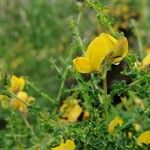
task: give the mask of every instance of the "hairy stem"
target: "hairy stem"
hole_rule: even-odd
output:
[[[105,114],[106,120],[108,117],[108,108],[109,100],[108,102],[109,98],[108,100],[107,89],[107,71],[105,71],[104,76],[103,83],[104,97],[104,104]]]
[[[54,99],[50,97],[50,96],[43,92],[33,84],[30,82],[28,81],[25,83],[29,86],[35,91],[39,94],[44,98],[51,102],[52,103],[54,103]]]

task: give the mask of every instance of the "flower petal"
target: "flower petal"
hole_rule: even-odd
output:
[[[77,121],[78,118],[82,112],[82,109],[78,103],[75,107],[74,105],[74,109],[73,107],[71,112],[70,110],[70,113],[68,115],[68,120],[71,122]]]
[[[102,62],[105,58],[111,51],[113,47],[114,47],[117,42],[117,40],[110,35],[105,33],[103,33],[101,34],[91,42],[87,49],[87,52],[85,53],[85,57],[89,58],[91,61],[93,70],[98,71],[99,71],[100,67],[100,66]]]
[[[68,138],[64,144],[64,140],[62,144],[62,141],[59,146],[52,148],[52,150],[75,150],[76,146],[73,140],[69,139]]]
[[[123,121],[121,117],[117,116],[110,122],[110,123],[108,127],[108,131],[109,133],[113,133],[114,130],[117,125],[122,125],[123,123]]]
[[[15,93],[17,91],[18,85],[18,78],[14,75],[13,74],[10,80],[10,85],[11,83],[10,90],[11,91]]]
[[[10,80],[11,85],[9,89],[10,91],[16,93],[23,90],[25,85],[25,81],[23,77],[19,77],[19,78],[14,75],[13,74]]]
[[[25,105],[29,102],[27,102],[28,96],[26,92],[21,91],[21,93],[20,91],[17,95],[17,98],[12,99],[11,102],[11,106],[15,109],[17,109],[21,112],[27,112],[27,105]]]
[[[127,55],[128,51],[128,42],[126,38],[124,37],[119,40],[118,41],[116,44],[116,45],[112,51],[112,53],[110,57],[112,59],[113,63],[118,63]]]
[[[25,81],[24,78],[21,77],[17,79],[19,79],[19,88],[18,86],[19,89],[17,90],[22,91],[23,90],[25,85]]]
[[[149,54],[143,59],[142,64],[142,68],[146,69],[146,67],[147,69],[150,64],[150,54]]]
[[[64,150],[75,150],[75,146],[76,148],[74,141],[69,139],[67,139],[65,145],[64,146]]]
[[[150,130],[143,132],[137,139],[137,144],[140,146],[142,146],[142,144],[150,144]]]
[[[93,70],[92,69],[91,63],[89,59],[85,57],[77,57],[77,58],[73,60],[73,64],[74,64],[76,70],[81,73],[89,73]]]

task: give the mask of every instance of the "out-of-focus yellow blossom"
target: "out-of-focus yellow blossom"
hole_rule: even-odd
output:
[[[22,77],[17,77],[14,75],[13,74],[10,80],[10,86],[9,90],[14,93],[16,94],[17,93],[23,90],[25,85],[25,79]]]
[[[141,129],[141,125],[137,123],[136,123],[133,125],[136,131],[139,132]]]
[[[87,111],[86,110],[83,114],[83,119],[85,120],[89,119],[90,115],[91,114]]]
[[[128,138],[131,138],[132,136],[132,132],[129,131],[128,134]]]
[[[116,18],[117,18],[118,22],[114,24],[113,28],[114,27],[117,30],[129,30],[130,26],[130,19],[133,18],[137,21],[141,18],[142,14],[139,10],[136,10],[129,6],[131,5],[127,2],[127,4],[125,0],[125,3],[118,3],[118,2],[113,5],[116,7],[111,7],[110,11],[110,15]]]
[[[27,109],[28,105],[35,99],[32,97],[28,96],[26,92],[20,91],[22,92],[18,92],[16,96],[18,98],[14,98],[12,99],[10,104],[14,109],[18,109],[20,112],[25,113],[27,112]]]
[[[137,123],[135,123],[134,125],[133,123],[133,127],[137,133],[138,132],[141,130],[141,125]],[[126,134],[128,138],[132,138],[133,134],[131,131],[128,131],[127,134],[125,132],[124,135],[126,138]]]
[[[124,123],[122,118],[118,116],[117,116],[109,123],[108,130],[109,133],[113,133],[114,130],[117,125],[122,125]]]
[[[150,65],[150,54],[149,54],[146,56],[145,57],[142,62],[142,68],[141,66],[142,70],[146,70]]]
[[[77,121],[77,120],[80,115],[82,111],[82,109],[78,103],[79,102],[75,99],[71,99],[69,100],[65,100],[63,104],[60,109],[60,111],[62,114],[62,118],[65,119],[66,119],[71,122]]]
[[[130,10],[129,6],[125,4],[120,4],[122,5],[117,5],[117,6],[115,10],[113,7],[112,12],[115,16],[127,15]],[[127,18],[125,16],[122,17]],[[129,18],[128,16],[127,20]]]
[[[150,54],[150,47],[145,47],[145,50],[146,54]]]
[[[142,64],[140,61],[136,61],[134,64],[134,68],[136,69],[140,69],[138,68],[142,66]]]
[[[142,144],[148,144],[146,145],[150,144],[150,130],[143,132],[137,139],[137,144],[140,146],[142,146]]]
[[[127,55],[128,51],[128,42],[126,38],[124,37],[118,40],[111,36],[111,35],[104,33],[102,33],[97,37],[90,43],[84,56],[82,57],[78,57],[73,60],[73,64],[74,64],[76,70],[81,73],[99,72],[100,71],[100,67],[104,59],[107,58],[110,63],[114,63],[114,64],[118,63]]]
[[[64,144],[64,140],[62,140],[59,146],[52,148],[52,150],[75,150],[75,146],[76,148],[75,144],[73,140],[67,139],[65,143]]]
[[[144,110],[144,103],[142,99],[136,96],[134,100],[135,104],[140,107],[140,108]]]
[[[19,58],[14,59],[11,64],[11,67],[14,69],[19,68],[17,67],[23,63],[23,58],[21,57],[17,57]]]

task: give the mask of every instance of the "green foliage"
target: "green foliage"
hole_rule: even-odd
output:
[[[139,34],[140,30],[133,20],[132,25],[134,32],[138,40],[133,43],[134,39],[131,35],[131,46],[136,44],[140,47],[135,53],[131,50],[125,60],[126,66],[117,74],[127,78],[116,78],[111,84],[106,86],[107,81],[105,72],[100,73],[82,74],[75,71],[72,65],[72,61],[75,56],[84,53],[89,41],[95,36],[104,30],[110,33],[118,39],[123,34],[113,28],[114,20],[105,11],[110,9],[104,5],[109,5],[109,1],[104,1],[105,4],[98,0],[73,1],[67,0],[61,0],[57,1],[53,0],[37,0],[27,1],[17,0],[13,1],[5,0],[0,1],[2,12],[0,15],[0,70],[0,104],[7,101],[7,107],[0,106],[0,149],[18,149],[33,150],[37,149],[46,150],[59,145],[62,139],[66,140],[71,139],[75,141],[76,149],[95,150],[103,149],[105,150],[144,149],[148,150],[149,146],[139,147],[136,143],[137,137],[143,132],[150,129],[149,125],[150,121],[149,117],[150,115],[150,70],[144,70],[140,69],[139,58],[142,60],[144,52],[140,52],[144,50],[143,42],[144,38]],[[10,76],[14,74],[25,76],[26,82],[25,90],[28,94],[36,98],[32,104],[28,106],[28,110],[27,114],[21,112],[11,107],[11,100],[17,97],[15,94],[9,91],[10,81]],[[60,109],[65,99],[78,99],[79,104],[83,110],[76,122],[67,122],[62,119]],[[125,122],[122,126],[116,126],[115,130],[112,135],[108,131],[109,123],[117,116],[121,116]],[[137,123],[141,125],[141,130],[137,132],[133,126]],[[139,6],[139,1],[132,1],[132,5]],[[84,112],[88,112],[89,116],[84,120]],[[137,97],[141,100],[137,105],[136,101]],[[111,4],[115,6],[116,2],[111,0]],[[133,134],[130,138],[128,134],[130,132]],[[114,69],[110,67],[110,72]],[[96,19],[94,10],[96,12]]]

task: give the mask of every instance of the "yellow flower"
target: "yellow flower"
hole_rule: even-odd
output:
[[[123,123],[123,119],[121,117],[117,116],[109,123],[108,130],[109,133],[113,133],[114,130],[117,125],[122,125]]]
[[[87,111],[86,110],[83,114],[83,119],[85,120],[89,119],[90,115],[91,114]]]
[[[141,130],[141,125],[137,123],[136,123],[133,125],[135,130],[138,132]]]
[[[128,138],[131,138],[132,136],[132,132],[129,131],[128,134]]]
[[[75,150],[75,146],[76,148],[74,141],[69,139],[68,138],[64,144],[64,140],[62,140],[61,144],[58,146],[54,148],[51,149],[54,150]]]
[[[71,99],[69,100],[65,100],[63,105],[61,106],[60,111],[62,114],[62,118],[66,119],[71,122],[73,122],[77,120],[80,115],[82,111],[82,109],[78,103],[79,102],[75,99]]]
[[[111,35],[104,33],[102,33],[97,37],[90,43],[84,56],[82,57],[78,57],[73,60],[74,65],[76,70],[81,73],[99,72],[100,71],[100,67],[102,63],[105,58],[108,58],[108,61],[115,64],[118,63],[127,55],[128,51],[128,42],[126,38],[124,37],[118,40],[111,36]]]
[[[142,68],[143,70],[147,69],[150,65],[150,54],[149,54],[143,59],[142,64]]]
[[[145,50],[146,54],[150,54],[150,47],[145,47]]]
[[[22,77],[17,77],[14,75],[13,74],[10,80],[10,86],[9,90],[14,93],[18,93],[18,92],[23,90],[25,85],[25,79]]]
[[[148,144],[146,145],[150,144],[150,130],[143,132],[137,139],[137,144],[140,146],[142,146],[142,144]]]
[[[21,112],[26,113],[27,112],[27,108],[29,104],[29,102],[30,104],[32,100],[33,102],[34,98],[29,96],[28,96],[26,92],[20,91],[22,92],[17,92],[19,93],[15,96],[18,98],[13,98],[11,101],[11,106],[16,109],[17,109]]]

